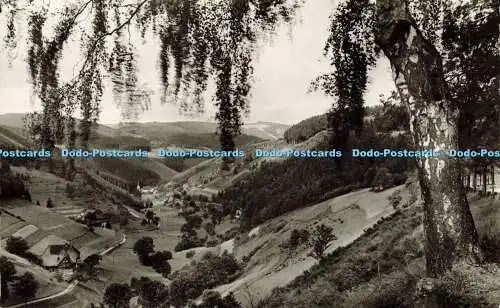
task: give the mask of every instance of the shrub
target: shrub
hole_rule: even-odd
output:
[[[133,247],[133,251],[138,255],[140,262],[144,265],[148,266],[151,264],[150,261],[149,257],[153,252],[154,254],[154,246],[153,239],[149,237],[144,237],[138,240],[137,240]]]
[[[309,239],[310,235],[309,231],[304,229],[293,229],[290,234],[289,245],[290,249],[294,249],[299,245],[303,243],[307,243]]]
[[[417,280],[416,278],[407,274],[396,272],[390,276],[384,277],[381,279],[376,279],[373,283],[375,290],[368,295],[363,296],[359,299],[354,298],[354,302],[352,302],[353,297],[351,293],[351,301],[347,306],[350,304],[355,307],[376,308],[384,307],[387,308],[394,308],[415,307],[411,304],[415,302],[414,293]]]
[[[49,208],[53,208],[54,206],[52,199],[49,197],[46,202],[46,207]]]
[[[204,227],[204,228],[209,235],[215,235],[215,227],[213,223],[211,222],[207,222]]]
[[[106,288],[103,301],[106,304],[112,307],[125,307],[129,305],[129,302],[133,295],[132,294],[130,286],[127,284],[113,283]]]
[[[211,308],[215,307],[228,308],[240,308],[241,304],[234,299],[234,295],[231,291],[226,297],[222,298],[220,293],[216,291],[211,290],[203,292],[202,299],[203,300],[201,304],[194,304],[193,308]]]
[[[171,260],[173,257],[173,255],[171,251],[166,250],[162,252],[165,257],[167,260]]]
[[[205,245],[208,247],[214,247],[220,244],[221,242],[220,240],[216,238],[213,238],[209,240],[208,239]]]
[[[194,262],[192,267],[186,272],[174,278],[171,284],[170,291],[173,304],[177,306],[182,306],[190,299],[198,298],[206,289],[210,289],[218,285],[228,283],[236,279],[241,272],[241,266],[233,256],[226,253],[220,256],[218,256],[207,252],[199,262]]]
[[[22,256],[29,261],[37,265],[41,266],[43,264],[43,260],[39,257],[28,251],[26,251]]]
[[[333,228],[327,226],[323,224],[317,226],[313,232],[311,242],[313,249],[312,255],[318,260],[323,260],[324,256],[324,252],[328,246],[329,242],[336,239],[336,237],[333,233]]]
[[[186,258],[191,258],[195,255],[195,251],[188,251],[186,254]]]
[[[192,248],[199,247],[203,245],[203,241],[202,240],[198,238],[196,234],[183,233],[181,237],[181,239],[176,245],[174,249],[176,252]]]
[[[483,251],[485,261],[489,262],[493,262],[500,263],[500,234],[496,233],[485,233],[480,236],[480,245]]]
[[[391,204],[395,211],[396,210],[397,210],[402,200],[401,193],[401,191],[400,190],[396,190],[388,197],[388,201],[389,200]]]
[[[186,224],[187,222],[188,226],[194,229],[196,229],[200,228],[203,221],[202,218],[198,215],[187,215],[186,217],[185,215]]]
[[[23,239],[19,237],[11,237],[7,239],[6,244],[6,250],[11,253],[14,254],[21,256],[29,249],[27,242]]]
[[[167,277],[171,272],[171,267],[168,261],[172,257],[170,252],[170,254],[166,251],[162,252],[156,252],[149,256],[149,261],[152,267],[156,272],[160,273],[165,277]]]
[[[440,307],[491,307],[485,302],[487,301],[478,294],[474,294],[472,286],[475,282],[470,280],[467,276],[457,271],[449,273],[440,279],[436,286],[436,288],[432,291],[438,300]]]

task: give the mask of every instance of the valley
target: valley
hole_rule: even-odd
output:
[[[388,272],[398,276],[403,267],[419,276],[422,271],[422,247],[417,244],[422,238],[421,201],[416,175],[407,164],[388,160],[345,161],[343,171],[326,159],[307,160],[279,157],[248,157],[236,160],[225,170],[222,158],[165,161],[152,155],[148,158],[120,158],[76,160],[76,175],[72,180],[65,179],[63,173],[44,164],[36,166],[31,162],[13,161],[10,170],[14,177],[22,178],[29,192],[29,198],[0,199],[2,248],[11,237],[22,239],[35,259],[31,260],[22,254],[16,255],[3,248],[0,253],[13,263],[18,273],[31,271],[39,285],[36,297],[28,302],[27,307],[93,307],[102,302],[110,285],[130,282],[133,292],[129,307],[145,307],[145,295],[133,287],[138,278],[157,282],[179,295],[170,299],[178,307],[189,305],[203,305],[207,290],[235,299],[243,307],[277,307],[278,298],[292,306],[301,307],[321,306],[320,301],[341,303],[346,306],[362,303],[345,294],[335,299],[330,298],[343,286],[374,288],[370,279],[382,279]],[[299,139],[287,141],[271,132],[268,141],[257,139],[245,145],[246,150],[282,148],[297,149],[320,149],[325,147],[327,136],[326,131],[307,130],[300,132],[302,123],[292,131]],[[378,261],[375,273],[371,262],[350,280],[342,281],[335,278],[333,284],[324,285],[321,268],[331,265],[332,258],[339,261],[339,277],[349,277],[346,269],[371,256],[380,257],[378,249],[397,250],[402,245],[403,261]],[[146,126],[134,124],[129,128],[99,128],[119,148],[132,146],[140,138],[147,140],[146,149],[154,154],[152,137],[161,135],[162,124],[156,123],[150,131]],[[150,256],[165,252],[169,254],[167,269],[148,264],[137,251],[137,242],[151,241]],[[308,238],[319,227],[331,228],[332,235],[322,252],[326,259],[319,261]],[[59,258],[55,261],[47,251],[62,244],[77,251],[80,260],[68,268]],[[293,289],[311,274],[318,280],[309,292],[317,292],[316,287],[330,289],[330,293],[304,298]],[[22,130],[4,126],[3,142],[11,146],[24,145]],[[216,274],[217,262],[230,256],[237,266],[232,273]],[[405,141],[398,134],[381,138],[379,134],[378,146]],[[84,269],[82,261],[99,254],[99,262],[90,270]],[[473,213],[482,217],[479,221],[491,221],[500,211]],[[1,306],[7,308],[20,307],[19,298],[13,296]],[[479,224],[481,230],[494,233],[498,225],[492,222]],[[373,141],[372,132],[367,131],[357,142]],[[196,282],[209,279],[205,275],[223,275],[205,285]],[[205,126],[191,123],[189,129],[205,132]],[[472,204],[486,201],[490,197],[471,197]],[[405,224],[392,231],[388,225]],[[186,124],[182,124],[182,133],[187,133]],[[394,246],[385,246],[389,237]],[[309,182],[300,181],[307,174]],[[170,131],[175,126],[165,125]]]

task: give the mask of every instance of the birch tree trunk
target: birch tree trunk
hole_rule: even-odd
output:
[[[473,174],[473,191],[476,192],[477,188],[477,170],[475,166],[474,165]]]
[[[416,147],[430,149],[441,152],[445,149],[458,148],[458,111],[454,110],[447,96],[441,57],[434,45],[427,41],[417,27],[409,12],[404,0],[382,0],[377,2],[377,20],[379,28],[376,34],[377,43],[390,60],[394,79],[401,98],[409,111],[411,132]],[[482,259],[478,241],[478,236],[469,207],[462,181],[462,167],[459,160],[442,155],[438,157],[421,158],[417,160],[420,185],[424,202],[425,255],[428,276],[436,279],[451,268],[453,264],[463,261],[476,263]]]
[[[482,188],[483,194],[486,194],[487,192],[487,176],[488,168],[486,165],[483,169],[482,180]]]
[[[495,165],[493,164],[491,168],[491,182],[492,194],[495,193]]]

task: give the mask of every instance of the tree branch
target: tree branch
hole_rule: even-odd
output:
[[[135,9],[130,15],[125,22],[122,23],[112,30],[105,33],[101,35],[96,39],[94,41],[91,47],[87,50],[87,54],[86,58],[78,75],[78,78],[82,76],[90,59],[94,53],[95,49],[97,48],[97,44],[103,39],[108,36],[110,36],[117,32],[123,28],[127,25],[130,24],[131,20],[137,15],[144,4],[151,0],[143,0],[137,5]]]
[[[73,17],[70,24],[68,28],[68,30],[72,28],[75,23],[77,18],[83,13],[88,6],[90,4],[94,1],[93,0],[89,0],[83,5]]]

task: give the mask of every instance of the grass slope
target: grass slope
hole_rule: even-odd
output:
[[[323,224],[333,227],[337,239],[331,242],[327,252],[330,252],[353,241],[362,234],[364,230],[375,224],[379,220],[392,214],[393,210],[386,198],[400,187],[379,193],[371,192],[365,189],[357,191],[279,216],[264,223],[251,230],[247,235],[240,236],[236,241],[235,253],[238,259],[246,261],[245,272],[241,278],[228,285],[220,286],[216,289],[222,293],[233,291],[238,300],[249,306],[249,294],[253,297],[252,301],[257,301],[268,296],[273,288],[280,286],[284,286],[313,266],[317,261],[309,255],[311,249],[306,244],[294,249],[286,248],[292,229],[302,229],[311,230],[318,224]],[[284,305],[283,307],[295,307]]]
[[[415,296],[418,280],[425,276],[425,261],[423,253],[422,207],[414,206],[403,210],[392,217],[378,224],[367,233],[351,244],[334,252],[322,263],[313,267],[285,287],[275,289],[269,297],[260,303],[259,307],[408,307],[423,307],[422,301]],[[459,266],[447,277],[442,278],[441,300],[444,307],[494,307],[498,304],[500,284],[500,266],[496,264],[489,264],[481,268],[473,268],[463,265]],[[500,238],[500,225],[498,221],[500,213],[500,201],[486,198],[471,197],[471,208],[481,236]]]
[[[4,125],[0,125],[0,146],[4,146],[23,147],[27,146],[29,143],[28,138],[24,137],[23,130],[18,128],[8,126]]]

